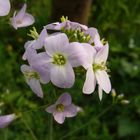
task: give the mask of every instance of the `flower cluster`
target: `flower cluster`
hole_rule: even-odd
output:
[[[39,35],[34,27],[28,35],[34,39],[25,43],[25,51],[23,56],[23,60],[27,60],[30,65],[25,65],[25,64],[21,66],[21,70],[25,77],[27,83],[35,94],[39,97],[43,98],[43,92],[40,84],[46,84],[50,82],[54,84],[54,86],[61,88],[70,88],[74,85],[75,79],[75,68],[84,69],[86,77],[85,81],[83,85],[83,90],[82,90],[84,94],[90,94],[94,92],[97,84],[98,86],[99,99],[101,100],[103,91],[107,93],[111,92],[111,85],[106,64],[107,58],[108,58],[109,46],[108,42],[101,40],[97,28],[88,28],[87,26],[74,22],[69,21],[63,17],[61,22],[54,23],[44,26],[44,27]],[[56,121],[60,123],[64,121],[65,116],[62,110],[64,110],[65,104],[59,103],[54,104],[56,105],[50,106],[46,111],[53,114]],[[59,110],[61,115],[55,115]],[[48,33],[51,31],[52,33]]]
[[[60,22],[52,23],[43,27],[42,32],[41,30],[40,35],[33,26],[33,28],[28,35],[34,39],[26,42],[24,46],[25,50],[22,59],[28,61],[28,65],[24,63],[21,67],[21,70],[25,77],[27,83],[31,89],[38,97],[43,98],[44,94],[42,89],[41,84],[46,84],[50,82],[55,86],[63,89],[72,88],[75,82],[75,77],[76,69],[80,69],[84,70],[86,77],[83,86],[82,90],[84,94],[90,94],[94,92],[97,84],[98,88],[99,98],[101,101],[102,97],[103,91],[107,93],[111,92],[111,84],[108,73],[108,69],[106,63],[108,57],[109,49],[109,44],[103,39],[101,40],[97,29],[93,27],[89,28],[85,25],[80,24],[76,22],[71,22],[66,18],[62,17]],[[73,117],[77,114],[78,110],[76,106],[72,103],[70,94],[64,92],[59,98],[56,103],[48,107],[47,107],[46,111],[53,114],[54,118],[58,123],[62,124],[66,117]],[[10,20],[11,25],[16,29],[32,25],[35,21],[33,16],[26,12],[27,5],[25,3],[19,12],[14,12],[13,16]],[[0,16],[4,16],[8,15],[11,6],[9,0],[0,0]],[[13,114],[9,116],[4,116],[0,117],[0,127],[6,126],[14,119]]]
[[[99,96],[102,100],[102,90],[109,94],[111,88],[111,84],[107,72],[107,68],[106,63],[108,56],[109,46],[107,42],[101,41],[97,29],[93,28],[89,28],[86,26],[78,23],[67,20],[61,23],[53,23],[48,25],[44,27],[39,35],[35,30],[30,32],[32,33],[29,35],[34,37],[34,40],[25,43],[25,52],[23,56],[23,60],[28,60],[30,66],[24,65],[21,66],[21,69],[25,77],[28,84],[31,88],[39,97],[43,97],[41,88],[40,83],[45,84],[50,81],[56,86],[60,88],[70,88],[74,85],[75,77],[74,68],[82,66],[86,71],[86,77],[83,88],[83,93],[87,94],[91,94],[95,90],[96,84],[98,84],[99,90]],[[57,30],[60,32],[56,32],[49,34],[49,30],[53,30],[53,31]],[[71,34],[71,32],[74,33],[75,34]]]

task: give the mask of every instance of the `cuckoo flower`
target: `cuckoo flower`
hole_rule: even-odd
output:
[[[16,119],[16,115],[14,114],[10,114],[8,115],[0,116],[0,128],[3,128],[9,125],[12,121]]]
[[[16,29],[23,27],[26,27],[32,25],[35,21],[34,17],[30,14],[25,12],[27,11],[26,10],[27,6],[28,5],[24,4],[20,11],[16,14],[16,12],[14,12],[14,14],[12,18],[10,19],[11,23],[12,26]]]
[[[48,73],[44,70],[43,70],[40,68],[24,65],[22,65],[21,68],[21,70],[25,77],[27,83],[35,94],[39,97],[42,98],[43,96],[43,92],[41,87],[40,82],[43,84],[45,84],[49,82],[49,77]]]
[[[86,53],[84,50],[83,46],[79,43],[77,42],[69,43],[69,41],[66,35],[62,33],[60,33],[46,38],[44,46],[45,46],[46,52],[40,53],[35,57],[37,58],[33,61],[32,65],[39,65],[39,67],[44,67],[47,69],[49,69],[50,75],[50,79],[54,85],[55,85],[61,88],[69,88],[73,86],[75,79],[74,70],[73,72],[73,67],[77,67],[85,63]]]
[[[102,49],[100,49],[97,53],[96,51],[91,45],[83,44],[84,45],[87,52],[89,54],[87,60],[88,60],[86,64],[82,66],[84,66],[87,69],[86,78],[83,89],[83,93],[88,94],[92,93],[95,89],[96,83],[96,81],[99,86],[99,95],[100,101],[102,98],[102,90],[103,90],[107,93],[109,93],[111,89],[111,85],[109,77],[106,71],[107,70],[106,63],[106,59],[107,61],[109,47],[107,43]]]
[[[72,117],[76,116],[77,112],[77,108],[72,102],[71,96],[67,93],[63,93],[56,102],[56,103],[52,105],[47,108],[46,107],[46,111],[49,113],[52,113],[54,117],[54,118],[58,123],[62,124],[64,121],[66,116],[67,117]]]
[[[9,0],[0,0],[0,16],[5,16],[9,14],[10,10],[11,7],[10,2]]]

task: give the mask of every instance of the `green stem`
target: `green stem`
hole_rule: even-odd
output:
[[[53,140],[53,116],[51,114],[50,119],[50,132],[49,136],[50,140]]]
[[[68,133],[62,137],[61,138],[60,140],[62,140],[71,135],[84,128],[90,124],[92,123],[93,119],[90,120],[86,123],[80,127],[79,127],[73,131],[72,131]],[[111,109],[114,105],[115,104],[113,104],[109,106],[96,116],[95,118],[99,119],[99,118]]]
[[[34,140],[38,140],[34,133],[26,121],[22,118],[22,121],[28,130],[33,139]]]

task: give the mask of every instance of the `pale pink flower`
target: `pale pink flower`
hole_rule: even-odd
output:
[[[82,66],[84,66],[86,70],[87,68],[86,79],[83,88],[83,93],[87,94],[91,94],[95,90],[96,82],[99,86],[99,95],[100,101],[102,98],[102,90],[103,90],[107,93],[109,93],[111,90],[111,85],[109,77],[106,71],[107,70],[106,63],[106,62],[108,55],[109,48],[108,43],[105,46],[97,52],[91,45],[87,44],[83,44],[85,49],[86,50],[88,54],[87,58],[87,62]]]
[[[46,109],[46,110],[48,113],[52,113],[54,117],[54,118],[58,123],[62,124],[64,121],[66,116],[67,117],[72,117],[76,116],[77,112],[77,108],[72,102],[71,96],[67,93],[63,93],[58,99],[55,104],[52,105],[47,108]]]
[[[49,71],[50,75],[50,79],[53,84],[61,88],[68,88],[72,87],[75,81],[75,76],[74,72],[73,67],[77,67],[80,66],[85,63],[86,59],[85,59],[87,54],[86,53],[84,50],[83,46],[80,43],[76,42],[69,43],[69,41],[66,35],[62,33],[61,33],[47,37],[44,44],[46,52],[38,53],[35,58],[33,62],[32,60],[32,65],[38,65],[41,69],[41,67],[45,67]]]
[[[48,74],[47,71],[41,68],[30,66],[26,65],[22,65],[21,68],[21,70],[25,77],[27,83],[35,94],[39,97],[42,98],[43,96],[43,92],[41,86],[40,82],[41,83],[44,84],[48,83],[50,79]]]
[[[16,12],[14,12],[14,14],[12,18],[10,19],[11,23],[12,26],[16,29],[23,27],[26,27],[32,25],[35,21],[34,17],[30,14],[25,12],[27,11],[26,10],[27,6],[28,5],[24,4],[20,11],[16,14]]]
[[[10,2],[9,0],[0,0],[0,16],[5,16],[9,14],[10,10],[11,7]]]
[[[6,115],[0,116],[0,128],[3,128],[9,125],[12,121],[16,119],[16,115],[14,114],[8,114],[10,115]]]

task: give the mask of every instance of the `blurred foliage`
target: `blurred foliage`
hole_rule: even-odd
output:
[[[73,88],[65,91],[69,91],[72,95],[74,103],[84,108],[84,111],[74,118],[66,120],[65,124],[60,125],[54,122],[54,131],[53,135],[54,139],[65,140],[65,139],[72,140],[84,139],[93,140],[104,140],[102,139],[111,140],[139,140],[140,136],[139,132],[140,128],[140,74],[140,31],[140,14],[139,12],[140,4],[139,0],[130,1],[132,0],[119,0],[115,1],[105,0],[93,0],[91,15],[89,19],[89,25],[98,28],[102,38],[103,36],[109,41],[110,47],[110,54],[108,64],[111,71],[111,79],[113,87],[116,89],[117,93],[124,93],[125,97],[130,100],[130,104],[126,106],[118,105],[114,106],[111,110],[99,118],[97,117],[106,107],[110,106],[112,101],[110,95],[104,95],[102,103],[99,101],[97,93],[87,96],[83,95],[81,90],[83,83],[85,77],[77,76],[76,84]],[[0,140],[49,140],[49,120],[51,115],[46,113],[43,109],[35,109],[50,102],[52,94],[51,90],[52,86],[51,84],[43,87],[45,92],[45,99],[42,100],[37,98],[32,92],[26,84],[20,70],[20,65],[24,63],[21,58],[24,51],[23,47],[25,41],[32,39],[27,36],[27,32],[31,27],[24,29],[20,29],[16,31],[10,26],[3,21],[3,17],[0,17],[0,38],[1,36],[0,45],[0,114],[6,114],[14,112],[18,113],[22,110],[23,114],[23,119],[19,119],[11,124],[8,128],[0,130]],[[49,23],[51,11],[51,0],[27,0],[28,7],[28,11],[34,15],[36,19],[35,26],[40,33],[43,26]],[[11,0],[12,4],[12,11],[20,9],[25,0]],[[88,124],[84,126],[87,122]],[[32,110],[34,111],[27,111]]]

